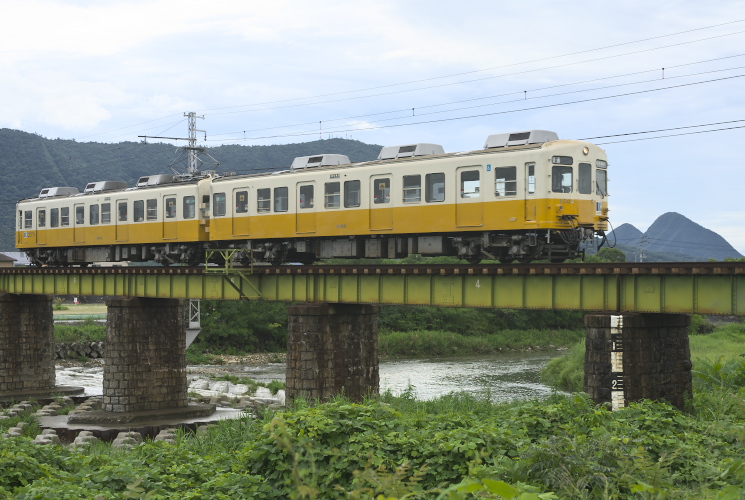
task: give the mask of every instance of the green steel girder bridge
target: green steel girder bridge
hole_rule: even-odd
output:
[[[315,302],[424,305],[446,307],[467,307],[582,310],[587,311],[729,315],[745,315],[745,262],[696,262],[692,263],[601,263],[486,265],[334,265],[256,267],[252,268],[156,267],[12,268],[0,269],[0,292],[18,294],[78,295],[225,300],[255,300]]]

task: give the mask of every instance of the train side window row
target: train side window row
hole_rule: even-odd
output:
[[[146,200],[137,200],[132,203],[134,215],[133,222],[153,221],[157,220],[158,200],[153,198]],[[88,205],[88,225],[111,224],[111,203],[106,203]],[[49,209],[49,228],[66,227],[70,226],[70,207],[65,207]],[[196,215],[195,196],[185,196],[183,200],[183,218],[192,220]],[[165,218],[170,219],[177,217],[177,201],[175,197],[165,198]],[[19,226],[30,230],[33,226],[33,211],[19,211]],[[117,221],[124,222],[128,221],[128,202],[122,201],[117,203]],[[75,225],[85,224],[85,205],[75,205]],[[47,222],[45,209],[37,209],[37,228],[45,228]]]

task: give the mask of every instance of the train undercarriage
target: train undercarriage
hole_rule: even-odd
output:
[[[140,262],[154,261],[164,265],[182,264],[196,265],[205,263],[207,251],[216,248],[233,249],[231,258],[234,265],[297,263],[308,264],[329,258],[402,258],[412,254],[427,256],[454,256],[474,264],[484,260],[497,260],[503,263],[521,262],[525,263],[537,260],[556,262],[582,257],[581,242],[591,242],[596,235],[603,236],[602,230],[597,232],[591,227],[577,227],[569,229],[528,232],[474,232],[454,234],[352,236],[343,238],[300,238],[288,240],[257,240],[198,243],[179,243],[120,245],[56,248],[34,248],[26,251],[33,265],[54,267],[71,266],[86,266],[93,263]],[[212,251],[210,263],[224,264],[224,257]]]

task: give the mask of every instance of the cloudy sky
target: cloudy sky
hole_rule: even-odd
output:
[[[45,137],[106,142],[137,141],[139,135],[186,137],[185,111],[194,111],[206,118],[198,123],[207,146],[283,144],[340,136],[383,145],[434,141],[450,152],[482,148],[488,134],[533,129],[554,130],[564,139],[590,139],[606,148],[610,159],[612,224],[632,223],[643,231],[662,213],[674,211],[718,232],[745,254],[745,208],[743,204],[745,118],[745,1],[629,1],[621,2],[524,0],[520,2],[383,0],[373,2],[213,0],[89,1],[0,0],[5,22],[0,34],[0,127],[37,133]]]

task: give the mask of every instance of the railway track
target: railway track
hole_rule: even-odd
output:
[[[291,265],[218,268],[220,267],[150,266],[97,267],[44,267],[40,268],[28,267],[0,268],[0,275],[14,274],[51,275],[139,274],[146,275],[197,275],[224,274],[234,272],[258,275],[419,275],[745,275],[745,262],[659,262],[627,263],[564,263],[560,264],[544,263],[498,265],[438,264],[314,265]]]

